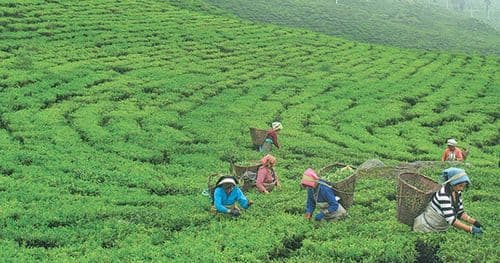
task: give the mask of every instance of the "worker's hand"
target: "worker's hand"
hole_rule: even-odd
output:
[[[473,225],[479,228],[483,227],[482,226],[478,220],[476,220]]]
[[[248,205],[249,207],[254,204],[254,201],[253,200],[249,200]]]
[[[474,226],[472,226],[471,231],[471,233],[475,235],[478,234],[482,234],[483,232],[481,228]]]
[[[310,213],[306,213],[305,216],[305,218],[309,220],[311,218],[311,214]]]
[[[315,220],[318,221],[319,221],[325,218],[323,217],[325,216],[324,213],[321,212],[319,213],[315,216]]]
[[[234,217],[238,217],[240,215],[240,211],[237,209],[234,208],[230,210],[230,214]]]

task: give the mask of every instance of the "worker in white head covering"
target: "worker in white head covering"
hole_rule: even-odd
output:
[[[238,183],[235,177],[231,176],[222,176],[216,183],[215,189],[213,192],[213,204],[217,212],[231,215],[235,217],[239,216],[241,211],[240,209],[236,204],[237,201],[243,209],[249,208],[253,203],[253,201],[249,201],[241,190],[237,185]]]
[[[278,141],[278,133],[282,130],[283,126],[280,122],[273,122],[271,126],[272,126],[272,130],[271,128],[267,133],[264,141],[260,148],[260,151],[263,152],[267,153],[271,151],[273,145],[277,147],[279,149],[280,147]]]
[[[282,124],[279,122],[273,122],[272,125],[272,129],[275,130],[281,130],[282,128]]]
[[[442,161],[463,161],[464,157],[461,149],[457,147],[457,143],[455,139],[452,138],[447,140],[447,146],[442,156]]]

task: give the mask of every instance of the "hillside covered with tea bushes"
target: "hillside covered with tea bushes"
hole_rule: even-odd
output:
[[[376,262],[496,262],[499,257],[498,191],[500,62],[498,56],[453,54],[444,52],[416,51],[350,41],[307,30],[259,24],[208,12],[211,7],[190,5],[188,9],[163,1],[8,1],[0,2],[0,256],[4,262],[132,261],[181,262],[359,261]],[[472,153],[465,164],[456,164],[466,169],[473,183],[464,194],[466,211],[483,222],[485,233],[480,239],[451,228],[447,233],[418,234],[396,220],[396,178],[391,170],[360,174],[349,219],[332,224],[317,224],[303,219],[306,193],[297,186],[302,173],[308,167],[319,169],[336,161],[357,165],[375,157],[391,167],[406,162],[439,160],[448,137],[453,137]],[[247,196],[256,203],[237,220],[214,216],[209,213],[209,199],[202,194],[210,174],[228,172],[230,162],[246,163],[263,157],[252,148],[248,127],[266,128],[275,120],[281,121],[284,128],[280,136],[281,149],[273,152],[277,159],[276,169],[284,188],[264,197],[252,190]],[[419,171],[437,181],[441,170],[451,164],[439,163]]]
[[[500,32],[485,22],[461,13],[457,13],[453,5],[446,9],[446,1],[437,1],[419,0],[415,1],[381,0],[374,1],[364,0],[340,0],[336,1],[328,0],[236,0],[232,1],[218,0],[192,0],[186,1],[168,0],[176,5],[195,10],[202,10],[213,13],[232,15],[257,22],[267,23],[296,28],[303,28],[330,35],[367,43],[391,45],[400,47],[463,53],[468,54],[475,53],[500,55]],[[493,3],[491,8],[492,12],[491,24],[496,24],[498,7]],[[482,11],[476,6],[474,15],[478,16]]]
[[[452,1],[446,0],[435,0],[431,1],[426,1],[428,4],[446,9],[463,16],[472,17],[483,21],[489,24],[498,30],[500,27],[500,1],[498,0],[469,1],[459,0]],[[421,1],[419,2],[424,2],[425,0]]]

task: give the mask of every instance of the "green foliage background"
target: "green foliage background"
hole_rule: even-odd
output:
[[[161,1],[122,2],[110,1],[19,1],[2,1],[0,9],[0,258],[4,261],[32,262],[37,261],[173,261],[177,262],[280,261],[300,262],[329,260],[406,262],[431,258],[443,261],[495,262],[499,257],[498,206],[499,124],[500,64],[497,56],[452,54],[443,52],[414,51],[349,41],[305,30],[258,24],[219,15],[203,2],[186,2],[188,9]],[[389,165],[412,161],[439,159],[447,137],[454,137],[473,153],[465,166],[474,184],[464,195],[466,210],[483,222],[486,233],[480,240],[453,229],[447,233],[417,234],[396,220],[395,181],[392,174],[361,177],[349,219],[333,224],[313,224],[302,219],[306,193],[298,188],[298,179],[307,167],[319,168],[337,161],[358,165],[370,158],[379,158]],[[278,158],[277,171],[283,182],[283,189],[266,196],[249,192],[256,204],[237,220],[212,216],[208,211],[209,199],[201,194],[209,174],[229,171],[229,160],[244,161],[260,159],[261,155],[252,149],[247,127],[268,127],[273,120],[282,121],[284,129],[280,137],[283,148],[272,153]],[[444,165],[423,171],[436,180]]]
[[[444,8],[440,3],[427,0],[406,1],[394,0],[340,0],[336,1],[326,0],[236,0],[232,1],[218,0],[205,0],[205,2],[237,16],[248,20],[298,28],[305,28],[330,35],[363,42],[389,45],[407,48],[412,48],[460,52],[469,54],[473,52],[484,54],[500,55],[500,33],[485,22],[480,20],[459,14],[449,9]],[[174,1],[177,5],[192,6],[183,1]],[[216,10],[205,5],[203,9],[212,12]]]

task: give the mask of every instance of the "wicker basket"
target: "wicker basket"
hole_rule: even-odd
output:
[[[416,173],[401,173],[398,177],[398,184],[397,189],[398,193],[397,198],[397,217],[400,222],[408,225],[413,226],[415,218],[423,212],[430,201],[434,193],[440,189],[441,185],[427,177]]]
[[[342,163],[337,162],[332,164],[331,164],[320,169],[318,173],[318,176],[323,176],[328,172],[332,171],[333,169],[340,168],[338,169],[344,168],[349,166],[350,167],[354,169],[356,169],[356,167],[351,165],[349,165]]]
[[[267,131],[265,130],[254,128],[249,128],[250,132],[250,135],[252,139],[252,142],[255,147],[259,147],[263,144],[267,134]]]
[[[231,164],[231,168],[232,172],[236,178],[240,181],[241,187],[243,191],[247,191],[256,184],[254,180],[249,180],[244,176],[247,171],[253,172],[256,175],[261,164],[259,163],[258,163],[250,165],[246,166],[235,164]]]
[[[340,199],[340,204],[347,210],[353,203],[354,193],[356,181],[357,177],[355,173],[340,181],[336,183],[331,183],[332,188],[335,190],[336,194]],[[320,177],[333,169],[338,168],[343,168],[349,166],[345,164],[341,163],[335,163],[324,167],[317,173]]]

